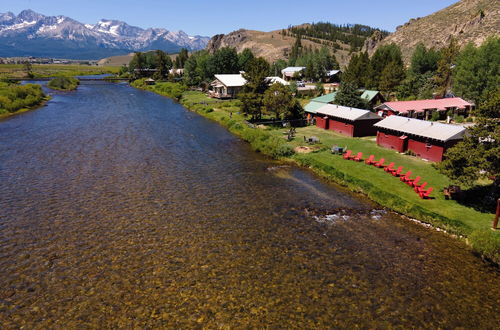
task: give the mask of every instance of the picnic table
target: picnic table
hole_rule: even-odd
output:
[[[309,144],[315,144],[320,142],[320,139],[318,137],[314,136],[308,137],[304,136],[304,141],[308,143]]]

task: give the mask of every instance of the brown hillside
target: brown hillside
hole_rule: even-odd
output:
[[[263,57],[268,61],[273,62],[279,59],[287,59],[290,52],[295,41],[295,37],[287,36],[283,36],[280,30],[268,32],[241,29],[225,35],[217,35],[212,38],[207,46],[207,50],[212,52],[222,47],[234,47],[239,53],[248,47],[257,56]],[[348,45],[341,45],[344,49],[335,51],[335,55],[340,65],[345,65],[349,59]],[[302,39],[302,45],[314,49],[322,47],[322,45],[308,40]]]
[[[479,45],[490,36],[496,36],[500,35],[500,0],[462,0],[444,9],[425,17],[412,19],[404,25],[397,28],[395,32],[381,41],[377,40],[367,40],[365,47],[371,55],[380,45],[394,43],[400,46],[406,61],[408,61],[418,43],[422,43],[427,47],[434,47],[438,49],[447,45],[452,37],[456,38],[460,46],[463,46],[470,42]]]

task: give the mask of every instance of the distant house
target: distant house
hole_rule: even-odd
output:
[[[316,110],[316,123],[317,127],[334,131],[338,133],[352,137],[358,137],[375,135],[377,130],[373,125],[383,119],[376,114],[368,110],[353,108],[330,104],[326,104]]]
[[[330,104],[334,102],[336,95],[337,91],[329,94],[323,95],[319,97],[313,98],[304,108],[305,111],[311,114],[316,114],[317,110],[327,104]]]
[[[279,77],[275,76],[265,77],[267,85],[271,85],[275,83],[281,83],[281,84],[286,86],[290,85],[290,83],[283,79]]]
[[[437,162],[441,161],[446,150],[454,145],[458,142],[463,139],[466,130],[463,126],[445,124],[398,116],[389,116],[374,125],[377,129],[377,136],[376,140],[378,145],[387,148],[396,150],[400,152],[411,151],[417,156],[428,160]]]
[[[146,85],[153,85],[155,84],[155,80],[151,78],[149,78],[144,81]]]
[[[433,112],[438,111],[440,119],[446,119],[446,115],[462,115],[466,116],[474,107],[474,105],[458,97],[451,98],[433,99],[408,101],[386,102],[373,108],[380,115],[384,117],[392,115],[397,115],[411,118],[426,119],[430,119]]]
[[[281,71],[282,75],[282,78],[287,81],[289,81],[296,77],[297,76],[301,76],[303,71],[307,68],[303,67],[287,67]]]
[[[340,82],[340,78],[341,72],[340,70],[330,70],[326,72],[326,78],[325,76],[327,82]]]
[[[173,75],[182,76],[184,73],[184,69],[180,68],[181,69],[171,69],[169,70],[169,74]]]
[[[220,99],[235,98],[240,91],[247,82],[245,78],[240,74],[215,74],[215,80],[210,84],[211,88],[209,92],[209,96]]]
[[[385,102],[385,98],[383,96],[379,91],[373,90],[362,90],[361,89],[362,93],[360,97],[367,102],[370,109],[372,109],[376,106],[384,102]]]
[[[240,91],[247,82],[241,73],[237,74],[219,74],[215,75],[215,80],[211,84],[211,89],[208,96],[221,99],[235,98]],[[289,85],[288,82],[279,77],[270,76],[265,78],[266,83],[269,85],[276,83],[280,83],[284,85]]]

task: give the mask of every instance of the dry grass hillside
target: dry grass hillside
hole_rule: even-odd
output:
[[[208,51],[214,51],[222,47],[234,47],[239,53],[246,48],[250,48],[256,56],[264,57],[268,61],[273,62],[279,59],[287,59],[292,47],[295,42],[295,37],[282,35],[280,30],[268,32],[241,29],[225,35],[217,35],[212,38],[207,47]],[[349,59],[349,46],[341,44],[342,49],[335,52],[337,60],[341,66],[346,64]],[[302,43],[303,47],[310,47],[314,49],[322,47],[322,45],[303,38]]]
[[[124,55],[114,56],[101,59],[96,63],[100,66],[121,66],[125,65],[126,66],[129,64],[133,57],[135,53],[130,53],[126,55]],[[175,60],[177,54],[169,54],[172,60]]]
[[[500,0],[462,0],[444,9],[425,17],[412,19],[402,26],[398,27],[396,31],[381,41],[368,40],[365,46],[371,55],[379,45],[394,43],[400,46],[404,57],[407,61],[411,56],[417,44],[422,43],[427,47],[434,47],[438,49],[447,45],[452,37],[456,38],[460,46],[463,46],[470,42],[480,45],[483,42],[490,36],[500,36]]]

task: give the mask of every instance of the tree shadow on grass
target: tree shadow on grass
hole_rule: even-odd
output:
[[[470,207],[480,212],[487,213],[496,213],[497,201],[500,197],[500,190],[497,185],[492,184],[490,185],[482,186],[478,186],[462,191],[462,196],[457,202],[465,206]]]

